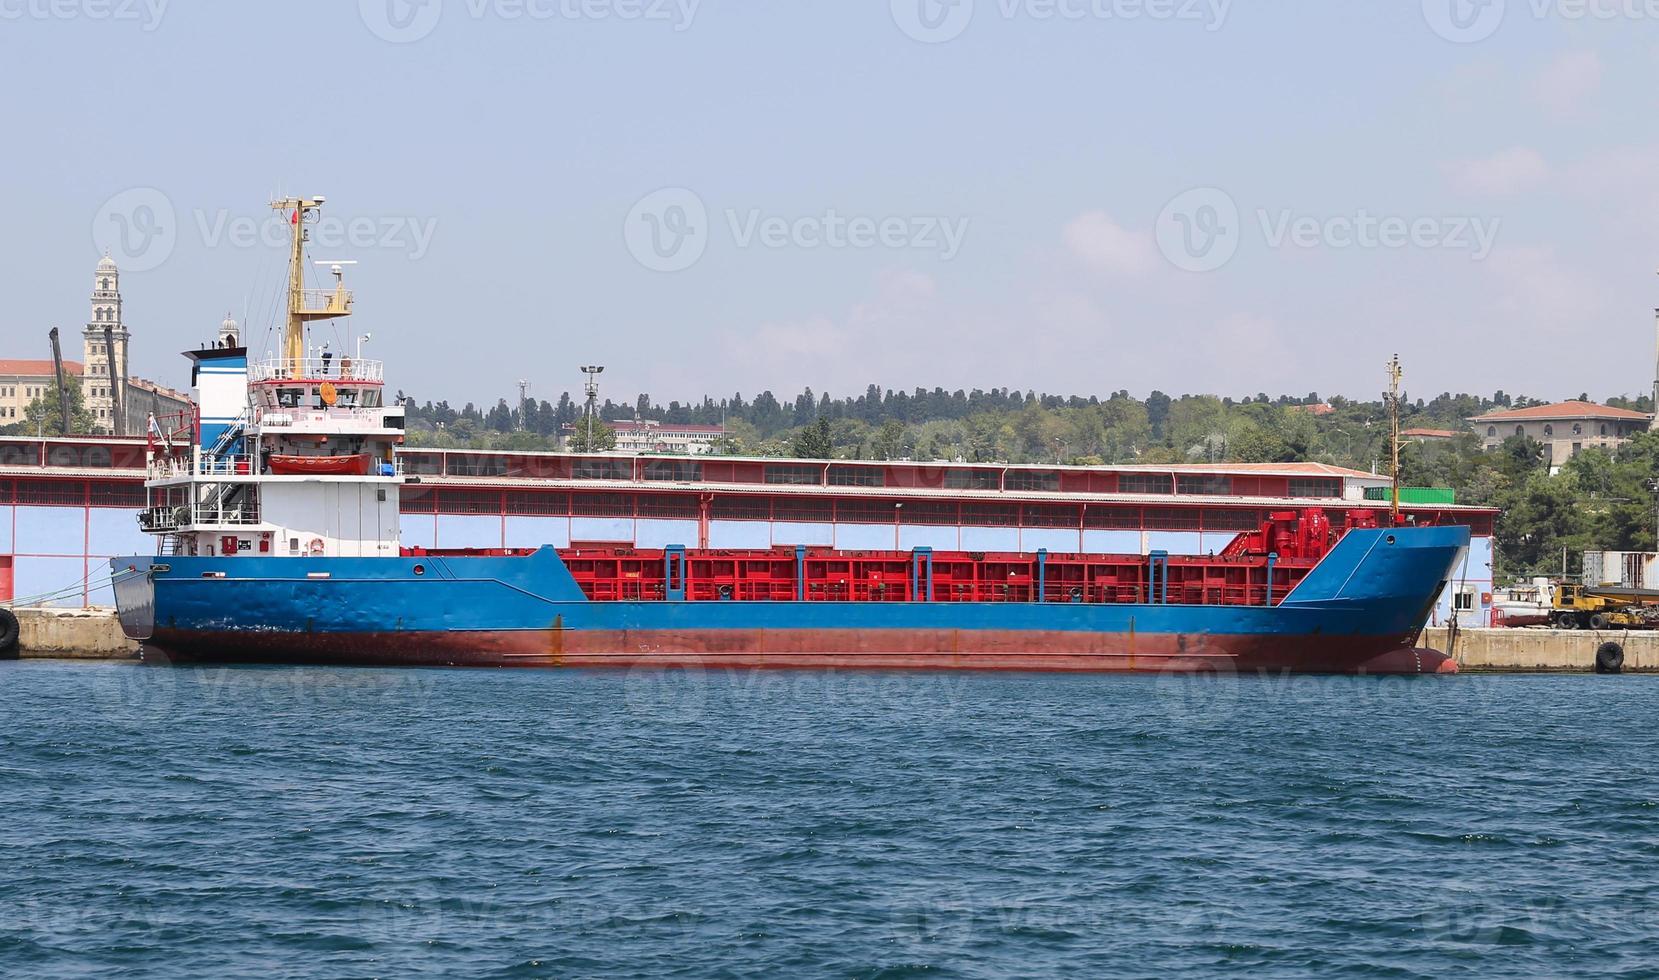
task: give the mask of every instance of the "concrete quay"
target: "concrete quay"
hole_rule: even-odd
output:
[[[18,655],[24,658],[105,660],[136,658],[140,646],[123,635],[114,609],[106,607],[74,608],[41,607],[12,609],[19,621],[20,637]]]
[[[1484,628],[1459,630],[1453,650],[1449,646],[1448,627],[1434,627],[1425,631],[1420,645],[1452,654],[1463,672],[1594,672],[1596,650],[1607,641],[1618,643],[1624,650],[1623,672],[1659,672],[1659,631],[1622,631],[1560,630],[1545,628]]]

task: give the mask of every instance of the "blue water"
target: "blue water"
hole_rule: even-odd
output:
[[[141,668],[124,664],[0,663],[0,975],[42,977],[640,976],[1208,976],[1226,968],[1266,976],[1631,976],[1659,970],[1659,741],[1653,708],[1659,679],[1574,677],[1240,680],[1129,677]]]

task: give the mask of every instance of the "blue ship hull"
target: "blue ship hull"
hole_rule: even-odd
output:
[[[1411,649],[1470,538],[1466,527],[1351,530],[1287,597],[1273,606],[1005,602],[679,601],[589,601],[552,547],[527,556],[426,556],[399,558],[142,557],[113,559],[118,606],[127,635],[144,641],[146,659],[176,662],[273,662],[414,665],[936,668],[1028,670],[1406,672],[1441,669],[1442,663]]]

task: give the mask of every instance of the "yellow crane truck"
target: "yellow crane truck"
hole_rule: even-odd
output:
[[[1561,583],[1554,588],[1550,621],[1552,626],[1564,629],[1640,629],[1659,628],[1659,591],[1635,589],[1615,585],[1595,586]]]

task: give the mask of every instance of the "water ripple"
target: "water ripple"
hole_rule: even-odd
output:
[[[516,672],[153,668],[20,662],[1,665],[0,975],[56,978],[117,971],[126,976],[708,976],[997,977],[1018,974],[1204,976],[1235,969],[1290,977],[1627,976],[1650,970],[1659,932],[1659,780],[1650,702],[1659,679],[1566,677],[1210,679],[933,675]]]

